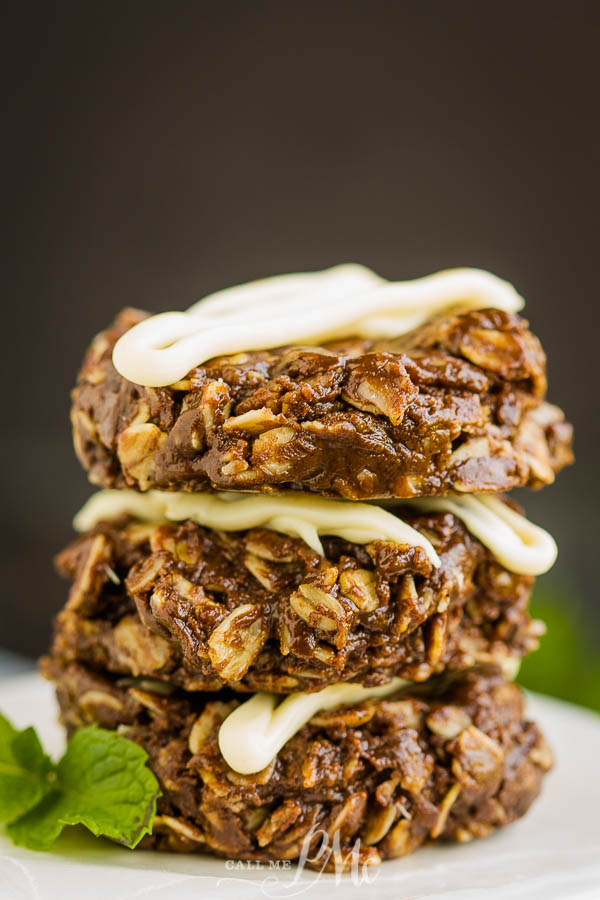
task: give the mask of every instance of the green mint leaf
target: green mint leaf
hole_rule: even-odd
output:
[[[55,768],[52,762],[44,752],[34,729],[30,727],[20,731],[14,728],[8,720],[0,714],[0,822],[9,822],[32,808],[51,790]]]
[[[66,752],[57,767],[55,787],[38,804],[8,826],[8,831],[14,843],[36,850],[49,850],[65,825],[82,824],[97,836],[103,835],[132,848],[136,846],[145,834],[151,833],[159,791],[158,782],[146,763],[148,757],[145,751],[135,743],[110,731],[92,725],[78,730],[70,741]]]

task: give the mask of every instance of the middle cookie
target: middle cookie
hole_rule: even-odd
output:
[[[517,560],[511,570],[499,561],[485,530],[479,529],[488,547],[461,520],[452,513],[398,505],[390,515],[419,533],[429,548],[385,539],[358,543],[339,536],[321,535],[322,554],[302,540],[262,526],[233,532],[203,526],[192,520],[148,522],[130,514],[94,523],[57,558],[59,572],[73,581],[69,601],[57,618],[54,655],[66,662],[77,661],[124,676],[152,678],[192,690],[213,691],[229,685],[238,691],[266,690],[281,693],[316,690],[344,680],[378,685],[396,676],[419,682],[445,670],[463,670],[473,665],[492,662],[501,665],[509,678],[514,675],[520,659],[536,647],[544,625],[529,618],[527,606],[534,579]],[[493,501],[511,516],[532,527],[499,499]],[[482,520],[487,528],[495,516],[488,510]]]

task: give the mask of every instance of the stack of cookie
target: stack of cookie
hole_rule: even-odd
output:
[[[503,493],[517,486],[543,487],[571,460],[571,430],[559,409],[546,402],[545,355],[518,311],[523,301],[509,284],[476,269],[452,270],[412,282],[392,283],[359,266],[340,266],[326,272],[277,277],[215,294],[184,313],[145,314],[130,308],[92,342],[73,394],[72,418],[76,451],[92,482],[101,488],[75,518],[79,537],[58,557],[58,570],[73,582],[42,672],[55,682],[66,729],[94,722],[127,735],[146,749],[162,791],[153,832],[143,845],[255,860],[307,858],[326,839],[339,857],[370,863],[406,854],[428,839],[472,840],[513,821],[528,809],[553,758],[537,726],[524,717],[523,699],[514,681],[521,658],[536,648],[544,628],[527,614],[534,577],[551,567],[557,550],[550,535],[531,523]]]

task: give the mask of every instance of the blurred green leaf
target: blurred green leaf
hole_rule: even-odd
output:
[[[587,620],[583,613],[581,601],[576,594],[567,589],[561,590],[543,581],[536,586],[531,603],[532,617],[542,619],[547,625],[547,634],[542,638],[540,649],[526,658],[522,663],[518,680],[522,686],[600,711],[600,658],[592,639],[586,629]]]

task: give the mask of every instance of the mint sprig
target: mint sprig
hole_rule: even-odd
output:
[[[14,843],[35,850],[49,850],[66,825],[82,824],[97,836],[103,835],[131,848],[135,847],[145,834],[151,833],[159,790],[157,779],[146,765],[148,756],[140,746],[122,736],[94,725],[79,729],[72,738],[64,755],[56,765],[44,752],[35,730],[31,727],[18,732],[0,713],[0,822],[7,822],[7,831]]]
[[[49,757],[45,755],[36,733],[32,727],[18,732],[7,719],[0,714],[0,821],[11,821],[37,804],[51,789],[51,778],[54,767]]]

